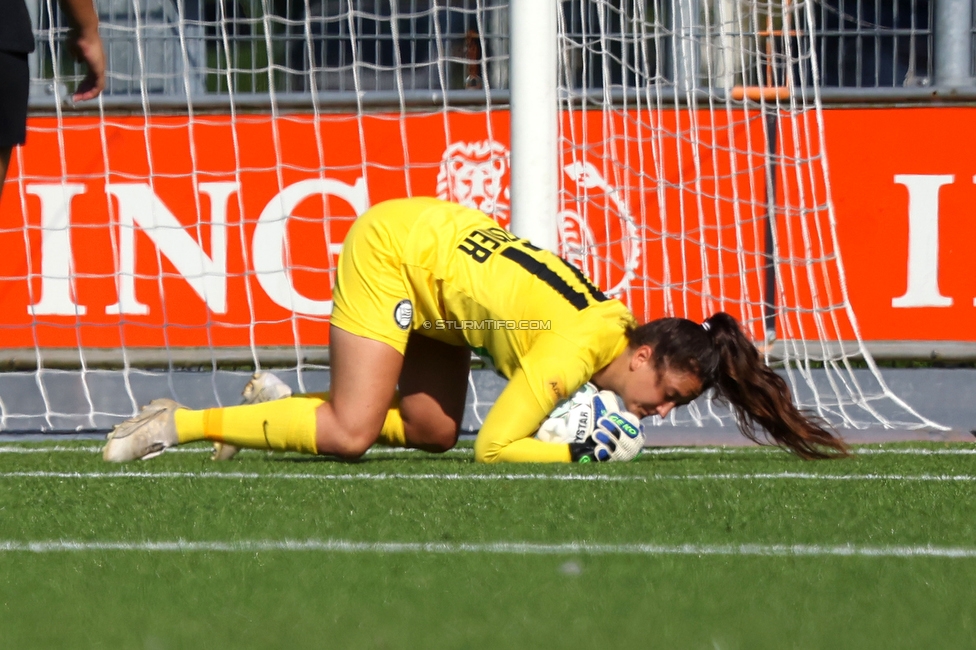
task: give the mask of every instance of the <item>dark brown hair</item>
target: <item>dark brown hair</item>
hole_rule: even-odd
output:
[[[825,424],[820,418],[801,411],[794,405],[786,381],[764,363],[757,349],[746,336],[735,319],[727,313],[718,312],[701,324],[682,318],[666,318],[655,320],[627,332],[631,347],[647,345],[653,349],[653,362],[659,371],[667,369],[695,374],[701,381],[703,390],[714,388],[719,399],[729,404],[734,411],[740,431],[749,439],[763,443],[756,426],[762,427],[775,444],[788,449],[802,458],[811,459],[847,456],[848,450],[843,441],[825,428]]]

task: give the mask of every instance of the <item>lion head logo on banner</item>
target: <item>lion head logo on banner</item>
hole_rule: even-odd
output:
[[[583,271],[609,295],[618,296],[628,289],[635,275],[641,251],[635,222],[626,202],[616,187],[610,185],[597,168],[589,162],[574,162],[563,165],[564,184],[561,200],[562,208],[557,216],[560,255]],[[477,142],[456,142],[449,145],[443,154],[437,179],[437,197],[480,210],[491,216],[504,228],[510,228],[509,149],[497,141],[486,140]]]
[[[509,206],[510,192],[506,177],[509,169],[509,150],[503,145],[491,139],[478,142],[456,142],[449,145],[443,154],[437,179],[437,196],[481,211],[491,216],[506,229],[510,223]]]

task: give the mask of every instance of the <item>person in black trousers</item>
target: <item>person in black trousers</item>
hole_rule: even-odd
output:
[[[12,148],[26,142],[26,120],[30,77],[28,65],[28,54],[34,50],[34,38],[29,12],[23,0],[0,0],[0,65],[0,193],[1,197]],[[88,66],[88,72],[72,97],[74,101],[93,99],[100,94],[105,84],[105,58],[101,39],[98,30],[98,20],[92,0],[59,0],[72,26],[68,44],[78,60]]]

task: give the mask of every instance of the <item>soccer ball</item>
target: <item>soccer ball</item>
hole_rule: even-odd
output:
[[[586,383],[578,391],[568,398],[557,403],[554,409],[540,427],[535,436],[538,439],[546,442],[563,444],[584,441],[593,431],[596,421],[608,412],[621,412],[625,410],[622,400],[613,391],[601,390],[591,383]]]

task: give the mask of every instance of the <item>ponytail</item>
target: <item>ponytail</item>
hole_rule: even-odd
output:
[[[829,458],[848,455],[848,448],[842,440],[828,431],[820,418],[801,412],[793,403],[786,381],[763,362],[757,349],[745,335],[734,318],[726,313],[719,311],[700,325],[690,320],[677,318],[658,319],[629,331],[627,335],[632,348],[648,344],[653,350],[652,361],[659,371],[666,369],[692,373],[701,380],[703,389],[714,388],[719,399],[729,404],[735,414],[740,431],[748,438],[761,444],[765,442],[756,426],[763,428],[775,445],[788,449],[803,459]]]
[[[848,449],[845,443],[826,429],[821,419],[801,412],[793,403],[786,381],[763,362],[756,347],[749,341],[733,317],[720,311],[705,321],[703,328],[711,338],[718,353],[719,361],[713,384],[720,398],[729,403],[736,415],[740,431],[749,439],[761,442],[755,426],[760,425],[777,445],[787,448],[803,459],[829,458],[848,455]]]

